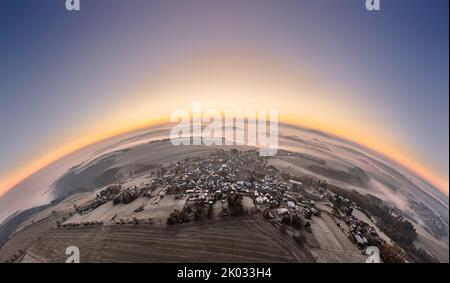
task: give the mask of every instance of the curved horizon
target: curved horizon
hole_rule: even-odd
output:
[[[367,147],[396,162],[447,195],[449,190],[449,53],[448,1],[399,0],[384,2],[382,11],[369,13],[359,1],[299,0],[270,1],[248,0],[211,1],[201,0],[171,1],[164,0],[142,1],[99,0],[85,2],[80,12],[72,13],[50,0],[35,1],[17,0],[6,3],[0,11],[0,32],[5,40],[0,43],[0,79],[0,114],[2,138],[0,142],[0,197],[46,166],[81,148],[113,136],[166,121],[171,111],[181,108],[189,109],[194,101],[201,101],[207,109],[278,109],[281,122],[326,132]]]
[[[154,123],[136,127],[131,127],[127,130],[115,133],[93,141],[89,143],[82,144],[74,150],[65,153],[50,161],[46,161],[47,158],[43,158],[41,162],[47,162],[36,170],[29,174],[24,178],[16,182],[13,186],[6,190],[0,190],[0,198],[18,186],[27,179],[52,164],[60,160],[85,148],[118,136],[130,134],[135,132],[152,128],[171,123],[167,120],[163,121],[163,119],[156,119],[159,121]],[[410,167],[402,163],[401,160],[395,159],[385,153],[378,151],[377,149],[367,145],[340,135],[338,133],[327,131],[322,129],[312,128],[305,125],[291,123],[280,121],[282,125],[297,127],[303,129],[318,131],[324,134],[331,135],[341,139],[347,142],[353,143],[359,146],[363,146],[386,158],[391,162],[395,162],[399,165],[408,170],[417,177],[418,177],[425,181],[442,193],[449,196],[448,183],[443,184],[448,186],[441,187],[430,179],[427,178],[427,172],[417,173],[413,167]],[[72,146],[68,145],[61,148],[69,148]],[[55,153],[50,155],[51,156],[59,153]]]

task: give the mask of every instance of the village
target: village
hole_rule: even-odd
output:
[[[155,224],[172,226],[192,222],[248,214],[259,214],[282,232],[289,235],[299,243],[308,246],[317,251],[315,256],[327,261],[330,253],[341,250],[351,256],[345,260],[362,260],[366,247],[382,245],[385,241],[378,233],[375,227],[352,215],[353,210],[359,209],[356,204],[327,190],[326,183],[318,180],[306,185],[301,179],[278,171],[274,166],[267,166],[267,157],[261,157],[256,150],[240,151],[234,149],[229,151],[219,150],[206,157],[188,157],[181,161],[165,166],[154,164],[148,172],[139,172],[137,179],[144,182],[137,184],[133,183],[115,184],[98,191],[94,199],[76,208],[76,213],[64,222],[58,224],[59,228],[78,226],[98,225]]]

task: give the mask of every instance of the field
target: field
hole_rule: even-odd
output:
[[[259,216],[254,216],[230,217],[168,227],[157,225],[130,224],[109,226],[94,226],[56,229],[52,230],[33,245],[27,252],[26,261],[55,262],[65,262],[65,249],[69,246],[77,246],[80,250],[81,262],[244,262],[311,262],[312,258],[294,241]]]
[[[35,222],[36,223],[31,224],[17,232],[12,236],[10,240],[3,245],[0,250],[0,263],[5,262],[9,260],[15,255],[22,254],[18,251],[26,251],[34,243],[41,238],[51,229],[55,227],[58,220],[61,221],[62,217],[67,216],[64,212],[59,212],[58,214],[52,215]]]
[[[141,197],[128,204],[121,204],[113,205],[112,200],[87,214],[81,215],[77,213],[65,222],[65,224],[70,223],[79,223],[91,221],[101,221],[105,223],[113,222],[113,223],[120,219],[128,221],[132,220],[134,218],[141,220],[150,218],[158,224],[165,224],[166,221],[169,214],[176,209],[182,210],[187,200],[183,199],[176,200],[174,195],[167,195],[159,201],[155,201],[156,198],[149,199],[146,197]],[[141,206],[144,210],[140,212],[135,212],[135,210]],[[118,217],[113,221],[114,216]]]
[[[312,253],[316,256],[318,262],[340,262],[347,263],[352,262],[359,263],[363,263],[366,258],[347,237],[337,225],[331,216],[327,215],[327,213],[322,213],[321,217],[313,217],[312,231],[314,236],[319,244],[319,248],[312,249]]]

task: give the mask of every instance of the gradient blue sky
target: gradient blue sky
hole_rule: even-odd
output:
[[[58,148],[93,131],[99,131],[112,118],[120,120],[117,116],[134,101],[148,101],[150,114],[128,115],[121,126],[167,114],[173,101],[175,106],[179,100],[192,101],[193,97],[182,94],[172,97],[141,90],[161,77],[171,77],[160,70],[183,70],[181,76],[197,71],[194,64],[185,66],[179,62],[208,60],[206,55],[226,61],[231,55],[238,71],[247,54],[255,54],[265,62],[278,62],[304,74],[317,84],[329,87],[332,91],[311,92],[305,96],[292,94],[283,97],[284,104],[278,101],[278,94],[264,96],[268,103],[279,108],[281,115],[295,116],[295,104],[315,109],[316,114],[307,114],[292,120],[319,120],[330,128],[342,127],[342,133],[356,132],[348,137],[357,141],[362,135],[366,139],[378,138],[389,147],[404,151],[413,160],[441,179],[448,191],[449,149],[449,40],[448,19],[449,0],[382,0],[382,12],[367,12],[363,0],[231,0],[225,1],[209,0],[161,1],[139,0],[81,0],[81,12],[66,12],[63,0],[3,0],[0,13],[0,193],[8,189],[5,184],[19,171]],[[372,148],[383,151],[375,139]],[[253,99],[258,102],[262,98],[255,92]]]

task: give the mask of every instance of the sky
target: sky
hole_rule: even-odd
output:
[[[168,120],[170,113],[176,109],[190,109],[194,101],[202,101],[204,108],[233,109],[278,109],[282,122],[304,126],[332,133],[369,147],[400,163],[448,194],[449,172],[449,27],[448,0],[409,0],[381,1],[381,11],[371,12],[366,10],[364,0],[183,0],[81,0],[81,11],[73,12],[65,11],[65,0],[2,0],[0,16],[0,196],[37,170],[75,150],[94,142],[119,133]]]

